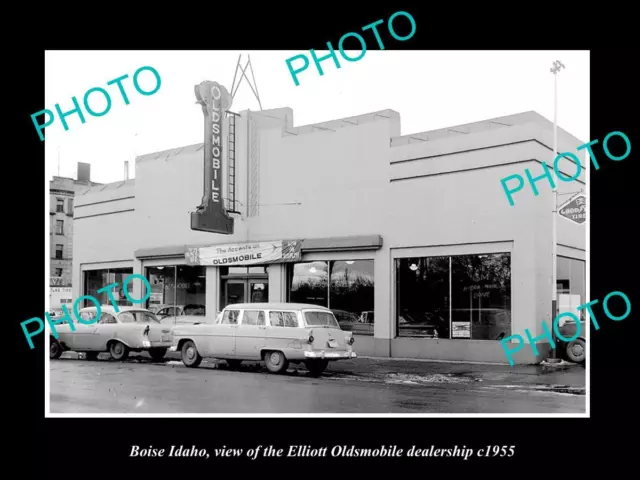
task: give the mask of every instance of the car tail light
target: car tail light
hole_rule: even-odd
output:
[[[308,343],[311,344],[314,342],[314,338],[311,334],[308,339]]]
[[[355,339],[352,335],[350,338],[349,336],[347,341],[349,345],[353,345],[355,343]]]

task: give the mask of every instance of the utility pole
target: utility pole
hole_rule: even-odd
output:
[[[552,263],[552,326],[557,314],[557,203],[558,195],[557,186],[554,184],[552,191],[552,222],[553,226]],[[554,154],[553,158],[554,162],[558,154],[557,110],[557,79],[559,71],[566,67],[557,59],[550,70],[554,77],[554,143],[553,150]],[[556,348],[552,348],[552,358],[556,360]],[[556,342],[555,335],[555,329],[552,327],[552,335],[554,338],[554,342]]]

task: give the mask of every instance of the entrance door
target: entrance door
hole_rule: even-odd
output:
[[[226,284],[225,301],[225,305],[229,305],[233,304],[244,303],[246,297],[245,293],[246,285],[246,281],[242,280],[227,280]]]
[[[247,279],[227,279],[225,287],[225,306],[240,303],[264,303],[268,302],[268,278],[254,279],[249,278]]]
[[[268,280],[248,280],[249,300],[252,303],[264,303],[268,302]]]

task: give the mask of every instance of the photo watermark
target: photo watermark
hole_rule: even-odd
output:
[[[403,11],[399,11],[390,16],[387,22],[387,28],[392,37],[396,40],[401,41],[406,41],[413,37],[416,31],[416,22],[412,15]],[[355,62],[361,60],[365,55],[367,51],[366,40],[358,33],[354,32],[350,32],[343,35],[338,42],[338,48],[341,56],[348,62]],[[300,85],[297,75],[307,69],[310,64],[309,58],[303,54],[299,54],[285,60],[290,73],[296,86]],[[337,55],[330,41],[326,43],[330,53],[324,57],[318,58],[314,49],[310,50],[311,55],[320,76],[325,75],[319,62],[332,58],[337,69],[341,68]],[[348,57],[344,50],[344,42],[351,37],[356,38],[360,44],[361,53],[355,57]],[[394,28],[393,24],[394,20],[401,16],[407,18],[411,26],[411,31],[407,34],[403,36],[399,35]],[[377,21],[362,27],[362,31],[372,30],[380,49],[384,51],[385,47],[376,26],[381,24],[385,21],[381,19]],[[295,69],[292,66],[293,61],[302,59],[303,64]]]
[[[582,336],[582,327],[580,319],[577,315],[571,312],[562,312],[553,320],[553,329],[557,338],[564,342],[571,342]],[[621,321],[627,318],[631,312],[631,303],[628,297],[623,292],[617,291],[613,291],[606,296],[602,303],[603,309],[607,317],[615,321]],[[523,337],[518,334],[514,334],[499,341],[511,366],[515,364],[512,358],[512,354],[522,350],[525,346]],[[544,333],[537,337],[532,337],[529,329],[525,329],[525,333],[529,341],[530,346],[536,356],[540,354],[535,344],[536,342],[545,338],[549,341],[550,347],[556,349],[556,343],[546,323],[543,320],[542,325]],[[616,316],[611,313],[608,307],[608,301],[615,296],[622,297],[626,305],[626,312],[622,315]],[[568,338],[563,336],[559,329],[559,324],[564,317],[568,317],[576,323],[576,331],[573,336]],[[591,307],[600,301],[596,299],[575,308],[578,311],[586,310],[596,330],[600,330],[600,326]],[[512,350],[507,347],[511,339],[517,339],[519,343]]]
[[[78,322],[84,325],[90,325],[99,321],[102,312],[100,301],[91,295],[85,295],[78,298],[73,305],[73,312]],[[122,285],[123,292],[127,300],[134,304],[139,304],[143,303],[149,299],[151,295],[151,286],[149,282],[143,275],[137,274],[132,274],[125,279]],[[35,347],[31,337],[38,335],[44,331],[45,324],[41,318],[34,317],[20,323],[31,350]],[[59,337],[55,326],[65,321],[69,324],[71,331],[76,331],[76,328],[66,305],[62,304],[61,308],[65,314],[60,317],[53,319],[47,311],[44,315],[51,329],[52,334],[57,340]],[[144,297],[140,299],[135,299],[130,296],[126,286],[135,278],[139,278],[146,287],[146,293]],[[85,320],[81,318],[79,311],[79,306],[85,298],[96,305],[96,314],[91,320]],[[117,281],[98,290],[97,293],[106,293],[113,306],[116,313],[120,311],[119,307],[113,295],[113,289],[119,285]],[[31,323],[39,323],[38,330],[32,332],[28,332],[27,325]]]
[[[98,117],[104,116],[110,111],[112,104],[111,98],[109,94],[104,88],[99,87],[95,87],[88,90],[84,95],[83,102],[86,110],[91,116]],[[133,83],[134,87],[139,94],[146,96],[150,96],[156,93],[161,87],[161,79],[157,70],[149,66],[144,66],[137,69],[133,76]],[[55,116],[53,112],[47,108],[31,115],[32,121],[37,131],[41,141],[45,140],[43,133],[44,128],[52,125],[55,120]],[[74,95],[71,99],[75,108],[63,113],[59,104],[55,103],[55,109],[62,124],[66,132],[70,129],[65,118],[77,112],[82,124],[86,123],[85,117],[79,104],[77,99]],[[140,73],[147,70],[155,76],[156,85],[151,91],[144,91],[140,86],[138,80]],[[102,112],[94,111],[89,105],[89,96],[95,92],[101,93],[106,101],[106,105]],[[117,78],[107,82],[107,87],[116,84],[123,98],[125,105],[130,105],[129,99],[121,82],[129,77],[128,73]],[[49,119],[45,120],[43,124],[39,124],[36,118],[41,115],[48,115]]]
[[[583,168],[579,158],[573,152],[564,152],[557,154],[552,166],[557,178],[563,182],[571,182],[579,178]],[[604,138],[603,147],[605,153],[609,159],[616,161],[621,161],[628,157],[631,151],[631,143],[629,137],[621,131],[615,131],[610,133]],[[511,207],[515,204],[512,194],[517,192],[523,189],[525,184],[524,179],[520,174],[515,174],[502,178],[500,181]],[[535,183],[545,178],[548,180],[552,188],[556,188],[556,184],[549,168],[545,162],[542,162],[543,174],[537,177],[533,177],[529,169],[525,169],[525,174],[535,196],[540,195]],[[572,177],[562,175],[558,170],[558,162],[565,157],[570,157],[577,167],[576,172]],[[626,145],[626,152],[619,156],[613,155],[609,149],[608,142],[614,136],[618,136],[622,138]],[[591,147],[600,141],[597,139],[579,146],[577,150],[587,149],[591,160],[596,170],[601,168]],[[510,180],[516,180],[520,183],[512,188],[507,188],[507,182]]]

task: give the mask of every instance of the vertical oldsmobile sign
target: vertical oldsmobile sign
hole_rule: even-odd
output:
[[[223,114],[230,108],[232,101],[231,97],[226,89],[216,82],[205,81],[195,86],[195,92],[197,103],[201,105],[204,117],[205,136],[204,143],[204,190],[202,200],[196,211],[191,213],[191,229],[223,234],[234,234],[234,219],[228,215],[224,207],[223,194],[223,173],[222,166],[224,137]]]

